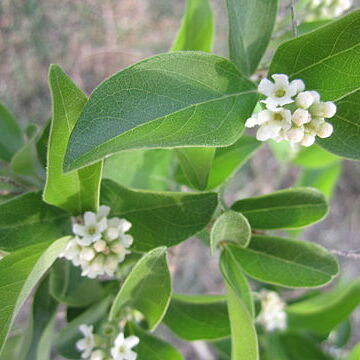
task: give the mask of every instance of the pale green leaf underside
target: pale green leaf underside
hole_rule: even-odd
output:
[[[123,150],[142,148],[160,148],[206,146],[224,146],[232,144],[239,138],[244,128],[244,122],[251,113],[257,99],[253,84],[242,76],[231,62],[222,57],[198,52],[185,51],[160,55],[142,61],[114,75],[105,81],[93,92],[84,108],[71,136],[64,164],[65,170],[71,170],[93,162],[109,154]]]
[[[187,193],[140,191],[132,190],[126,188],[109,180],[102,181],[101,198],[101,203],[110,206],[112,210],[111,215],[125,218],[132,223],[132,227],[130,231],[134,238],[133,248],[140,251],[147,251],[159,246],[173,246],[195,234],[204,228],[209,222],[217,205],[217,195],[214,193]]]
[[[309,242],[286,239],[277,237],[263,236],[258,235],[252,237],[250,244],[247,248],[242,248],[229,244],[227,247],[231,252],[242,268],[248,275],[258,280],[268,283],[289,287],[316,287],[324,285],[330,282],[338,274],[338,263],[334,256],[321,246]]]
[[[34,287],[51,266],[58,256],[63,250],[69,239],[67,236],[54,242],[45,242],[24,248],[7,256],[0,261],[0,302],[2,306],[0,317],[0,350],[2,348],[15,318],[15,317]]]
[[[251,229],[248,220],[241,214],[234,211],[226,211],[217,219],[212,228],[210,236],[210,245],[212,253],[214,253],[217,247],[222,243],[231,242],[236,244],[242,247],[246,247],[250,241]]]
[[[326,200],[323,194],[316,189],[308,188],[294,188],[287,190],[281,190],[267,195],[239,200],[233,204],[232,209],[241,212],[248,220],[252,228],[259,229],[300,228],[316,222],[320,220],[327,214],[328,208]]]
[[[170,300],[172,289],[170,273],[168,269],[166,247],[159,247],[145,254],[135,266],[126,279],[114,301],[110,311],[110,320],[114,320],[121,309],[125,306],[129,306],[136,309],[142,313],[147,321],[150,329],[154,329],[161,321],[167,310]]]
[[[47,161],[47,178],[43,196],[44,200],[49,203],[64,209],[75,215],[88,211],[95,211],[98,206],[102,164],[98,163],[68,174],[64,174],[62,168],[66,150],[70,135],[78,119],[83,108],[87,101],[87,97],[62,70],[58,65],[51,65],[49,73],[49,84],[52,96],[52,120],[49,138]]]

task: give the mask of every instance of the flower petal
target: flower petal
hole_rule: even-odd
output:
[[[96,218],[96,214],[92,212],[88,211],[86,213],[85,211],[83,218],[84,216],[84,221],[85,225],[88,225],[95,224],[97,219]]]
[[[264,95],[269,96],[270,96],[273,90],[274,86],[274,84],[269,80],[265,78],[261,80],[258,86],[258,92]]]
[[[125,345],[130,348],[132,348],[139,344],[139,338],[136,336],[132,335],[130,336],[125,339]]]

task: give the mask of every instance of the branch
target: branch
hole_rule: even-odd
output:
[[[336,255],[348,258],[359,260],[360,258],[360,250],[353,250],[347,251],[332,249],[334,250],[330,250],[330,252]]]
[[[296,37],[298,36],[297,22],[296,15],[295,4],[296,0],[291,0],[291,4],[290,8],[291,12],[292,24],[293,36]]]

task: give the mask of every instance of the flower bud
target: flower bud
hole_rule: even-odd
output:
[[[314,144],[315,140],[315,136],[314,136],[310,134],[305,134],[301,142],[301,146],[302,145],[306,147],[308,147]]]
[[[326,122],[324,122],[320,127],[317,134],[320,138],[326,138],[330,136],[333,132],[333,127],[330,123]]]
[[[304,91],[305,87],[305,86],[304,82],[300,79],[296,79],[291,82],[291,85],[295,85],[296,89],[296,93],[299,93]]]
[[[133,242],[133,238],[132,236],[127,234],[124,234],[120,236],[120,240],[122,245],[126,248],[130,247],[131,246]]]
[[[85,247],[81,250],[80,255],[80,259],[84,261],[91,261],[95,256],[95,251],[90,247]]]
[[[332,102],[319,102],[321,103],[316,103],[311,106],[310,110],[311,114],[317,117],[328,118],[330,118],[334,116],[336,112],[336,105]]]
[[[301,141],[303,139],[304,135],[304,128],[294,127],[292,128],[286,132],[286,136],[289,141],[293,143],[297,143]]]
[[[106,273],[110,276],[112,276],[117,268],[119,263],[118,257],[115,255],[110,255],[106,257],[104,265],[104,269]]]
[[[119,242],[121,241],[117,241],[113,242],[110,246],[111,251],[118,255],[123,254],[125,251],[125,247]]]
[[[310,113],[307,110],[301,109],[300,108],[296,110],[295,111],[292,116],[292,121],[298,126],[308,123],[311,121],[311,117]]]
[[[105,235],[105,237],[109,240],[111,241],[117,239],[119,235],[119,229],[115,227],[110,227],[106,230]]]
[[[92,272],[102,274],[104,269],[103,268],[104,266],[105,256],[101,254],[98,254],[92,262],[91,261],[90,267]]]
[[[313,103],[319,103],[320,101],[320,94],[316,91],[310,91],[311,94],[313,98]]]
[[[90,360],[104,360],[106,355],[102,350],[98,349],[99,350],[96,350],[91,353]]]
[[[94,243],[93,248],[94,248],[96,252],[102,252],[107,248],[107,244],[104,240],[100,239],[101,240],[98,240]]]
[[[314,103],[314,98],[311,91],[306,91],[298,94],[296,98],[296,105],[300,107],[300,108],[307,109]]]

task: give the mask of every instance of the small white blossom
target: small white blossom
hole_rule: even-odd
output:
[[[292,143],[297,143],[301,142],[304,136],[304,128],[302,127],[293,127],[287,131],[286,134],[286,138]]]
[[[324,122],[320,127],[317,133],[317,135],[321,138],[326,138],[330,136],[333,132],[333,127],[330,123],[326,122]]]
[[[315,99],[311,91],[303,91],[298,94],[296,98],[296,104],[299,108],[306,109],[307,109],[314,103]]]
[[[266,107],[272,110],[279,106],[281,106],[295,102],[292,97],[299,92],[303,91],[304,87],[304,83],[300,80],[294,80],[290,82],[287,75],[283,74],[275,74],[271,76],[273,77],[274,82],[267,79],[263,79],[259,84],[258,88],[258,92],[268,97],[266,98],[268,99],[261,101],[266,104]]]
[[[76,237],[71,239],[70,239],[66,246],[64,250],[59,256],[60,258],[63,257],[71,261],[77,267],[80,263],[80,255],[82,248],[78,243],[78,238]]]
[[[80,333],[81,332],[84,336],[82,339],[78,340],[76,344],[76,348],[81,352],[81,357],[85,359],[89,357],[95,345],[95,343],[93,331],[93,326],[91,325],[89,326],[85,324],[83,324],[79,326]]]
[[[93,243],[101,238],[101,233],[106,230],[107,226],[107,222],[106,218],[101,218],[99,221],[96,214],[92,212],[85,212],[84,217],[84,225],[76,224],[76,222],[73,226],[73,231],[75,235],[78,235],[78,241],[80,245],[89,245]]]
[[[91,353],[90,360],[104,360],[106,355],[102,350],[98,349],[99,350],[96,350]]]
[[[126,338],[125,338],[123,333],[120,333],[115,340],[114,345],[111,349],[111,354],[113,358],[113,360],[135,360],[137,357],[137,353],[132,350],[132,348],[139,344],[139,338],[133,335]]]
[[[299,108],[295,110],[292,116],[292,121],[298,126],[300,126],[310,122],[311,120],[311,115],[308,111],[304,109]]]
[[[306,11],[305,20],[312,21],[322,19],[331,19],[339,16],[351,8],[353,1],[351,0],[310,0],[304,10]]]
[[[315,140],[315,136],[308,133],[305,133],[305,134],[301,142],[301,146],[302,145],[306,147],[308,147],[314,144]]]
[[[258,324],[259,323],[269,332],[276,330],[285,330],[287,326],[287,316],[285,310],[286,303],[283,301],[281,299],[277,293],[272,291],[262,290],[259,295],[261,300],[262,309],[257,319]]]

